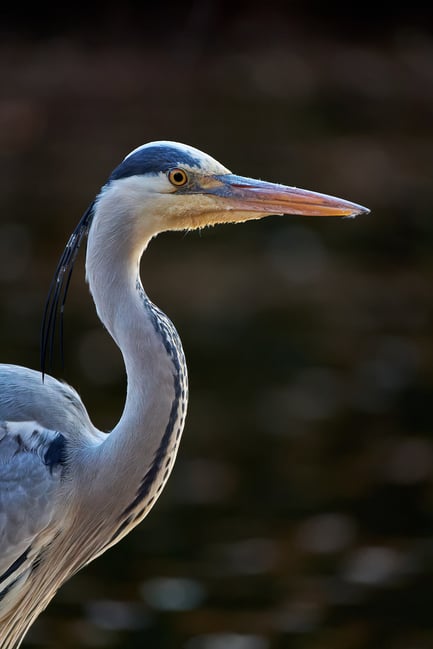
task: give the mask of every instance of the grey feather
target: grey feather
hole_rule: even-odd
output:
[[[41,427],[35,422],[9,422],[1,421],[0,426],[0,598],[2,602],[2,615],[14,603],[31,571],[32,564],[42,547],[48,543],[54,535],[54,531],[46,533],[55,518],[59,519],[58,509],[62,476],[66,464],[63,458],[54,465],[46,460],[51,447],[59,437],[59,433]]]
[[[12,365],[0,365],[0,649],[17,649],[31,624],[70,576],[114,544],[143,519],[158,498],[173,468],[185,421],[188,396],[187,368],[180,339],[171,321],[150,302],[142,286],[139,271],[141,256],[153,237],[166,230],[188,230],[218,223],[239,222],[279,213],[352,215],[368,211],[360,206],[328,196],[232,175],[223,165],[194,148],[170,142],[149,143],[133,151],[116,170],[80,222],[61,257],[52,285],[44,320],[42,360],[50,346],[58,312],[62,310],[80,241],[88,233],[86,273],[97,313],[123,355],[128,382],[125,406],[121,418],[108,436],[94,427],[78,394],[71,387],[39,372]]]

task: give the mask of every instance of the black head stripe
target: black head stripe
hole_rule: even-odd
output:
[[[164,144],[155,144],[155,145],[142,148],[128,156],[112,173],[109,180],[115,180],[136,175],[155,174],[165,172],[172,167],[186,165],[190,167],[200,167],[201,163],[200,159],[189,152],[177,147]]]

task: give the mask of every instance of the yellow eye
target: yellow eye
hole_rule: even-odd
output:
[[[186,172],[181,168],[174,168],[168,171],[168,178],[171,183],[175,186],[179,187],[185,185],[188,181],[188,176]]]

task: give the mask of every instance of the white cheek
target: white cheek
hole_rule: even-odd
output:
[[[159,174],[142,176],[140,175],[132,176],[116,180],[116,189],[120,192],[126,195],[128,193],[136,197],[157,194],[170,194],[174,192],[176,188],[171,184],[164,172],[160,172]]]
[[[149,193],[158,193],[162,194],[173,193],[176,189],[168,179],[166,173],[161,173],[151,178],[151,179],[147,184],[147,188],[146,188]]]

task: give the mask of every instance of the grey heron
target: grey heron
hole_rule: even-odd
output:
[[[169,230],[189,230],[220,223],[239,223],[273,214],[352,216],[369,211],[365,207],[331,196],[234,175],[213,158],[192,147],[173,142],[151,142],[135,149],[116,167],[70,237],[56,271],[46,309],[42,338],[42,372],[8,364],[0,365],[0,642],[2,649],[18,648],[31,624],[51,600],[60,586],[72,575],[117,542],[145,517],[162,491],[173,467],[185,421],[188,394],[187,371],[181,341],[171,321],[148,299],[139,274],[139,262],[152,237]],[[45,360],[51,346],[59,310],[63,311],[70,275],[80,243],[87,236],[86,275],[98,316],[122,352],[127,376],[127,395],[121,419],[109,434],[99,430],[93,425],[77,391],[45,373]]]

